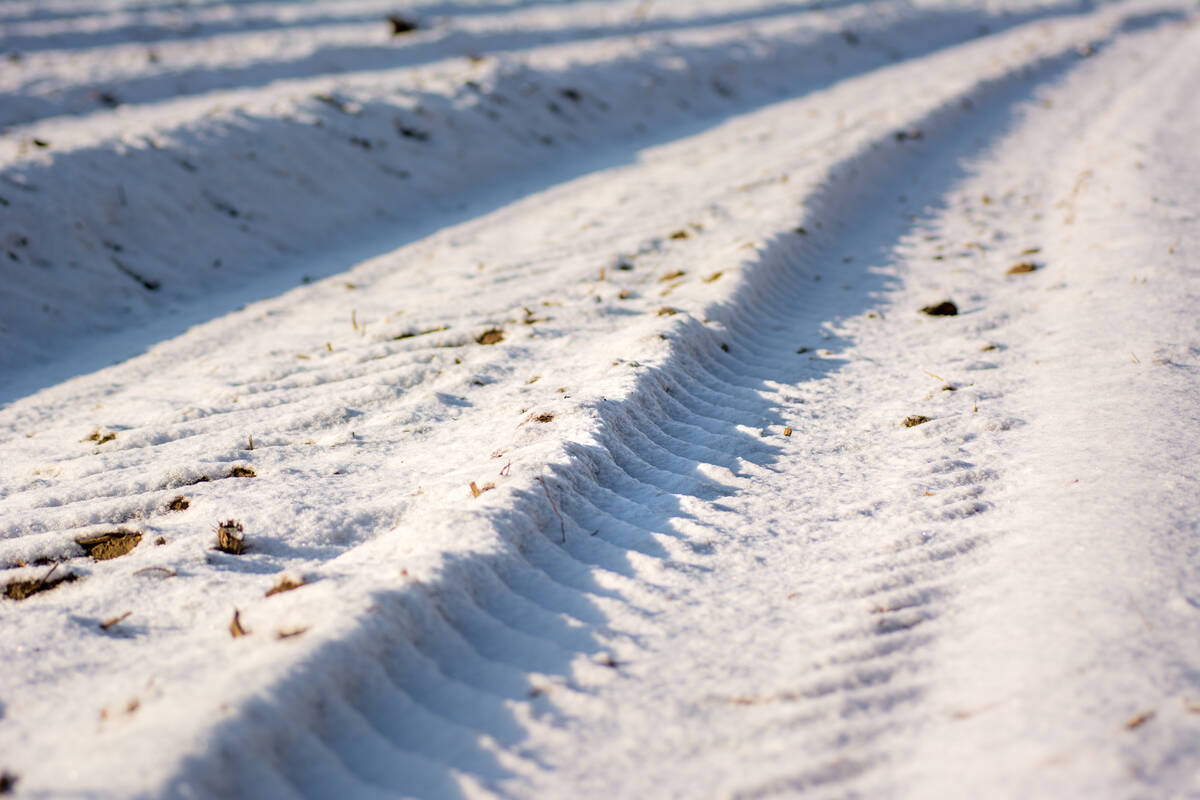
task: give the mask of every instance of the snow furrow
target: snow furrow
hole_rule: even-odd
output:
[[[903,58],[912,59],[978,35],[981,27],[1006,29],[1045,13],[991,16],[954,10],[910,11],[879,4],[787,18],[749,34],[741,24],[663,41],[635,39],[614,44],[546,46],[516,58],[478,65],[445,59],[429,71],[397,70],[208,97],[54,122],[8,140],[0,194],[7,211],[0,237],[13,264],[12,303],[5,307],[2,356],[10,371],[84,349],[75,343],[83,337],[156,321],[172,333],[246,302],[345,267],[336,252],[380,252],[458,217],[512,199],[504,190],[479,192],[480,183],[549,182],[630,158],[640,144],[787,96],[798,96]],[[53,238],[36,235],[37,218],[69,219],[73,233]],[[147,342],[126,334],[104,344],[138,352]],[[858,30],[852,43],[843,35],[848,26]],[[50,144],[42,150],[26,135]],[[885,42],[887,54],[868,45]]]

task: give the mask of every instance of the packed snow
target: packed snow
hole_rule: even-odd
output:
[[[0,7],[0,443],[0,792],[23,797],[912,797],[1200,797],[1200,80],[1200,12],[1181,0],[1102,2],[643,0],[312,1],[6,0]]]

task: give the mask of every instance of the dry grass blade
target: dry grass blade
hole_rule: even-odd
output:
[[[1150,710],[1138,714],[1126,721],[1125,726],[1128,730],[1133,730],[1152,720],[1156,715],[1156,711]]]
[[[235,608],[229,627],[230,633],[233,638],[239,638],[248,635],[249,631],[243,627],[240,621],[240,611]]]
[[[279,578],[275,585],[265,593],[265,597],[270,597],[277,594],[294,590],[306,585],[306,581],[302,579],[297,580],[285,575]]]

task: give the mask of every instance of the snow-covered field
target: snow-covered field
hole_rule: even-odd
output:
[[[0,779],[0,792],[25,797],[1200,798],[1200,15],[1194,2],[639,0],[345,0],[0,0]]]

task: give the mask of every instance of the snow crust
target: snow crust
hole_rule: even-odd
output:
[[[1100,4],[500,2],[412,4],[417,31],[393,37],[383,2],[52,2],[0,7],[0,236],[5,264],[0,310],[0,583],[50,589],[0,603],[0,776],[19,796],[176,797],[1183,797],[1200,796],[1200,415],[1199,109],[1200,37],[1194,5],[1158,0]],[[127,555],[95,561],[79,541],[110,533],[141,535]],[[218,550],[218,525],[239,522],[245,553]],[[954,317],[919,312],[949,299]]]

